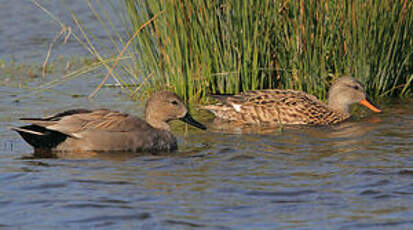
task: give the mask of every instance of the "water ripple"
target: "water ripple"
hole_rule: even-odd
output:
[[[143,212],[145,213],[141,213],[130,215],[103,215],[87,218],[86,218],[75,220],[66,221],[66,223],[85,223],[100,222],[104,222],[108,221],[111,222],[116,221],[135,220],[143,220],[151,218],[151,215],[152,214],[148,213]]]
[[[78,179],[74,180],[71,180],[71,182],[83,183],[88,184],[95,184],[100,185],[98,184],[105,185],[126,185],[131,184],[131,183],[124,181],[107,181],[91,180],[85,180]]]
[[[300,190],[298,191],[281,191],[275,192],[257,191],[251,191],[246,193],[247,195],[256,196],[289,196],[294,197],[304,195],[312,194],[316,192],[317,191],[309,190]]]
[[[193,223],[188,221],[172,220],[165,220],[164,223],[171,225],[178,225],[183,227],[200,228],[205,227],[205,225]]]

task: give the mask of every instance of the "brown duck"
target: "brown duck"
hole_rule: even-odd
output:
[[[134,152],[145,151],[177,150],[177,140],[171,132],[168,122],[172,120],[179,119],[200,129],[206,129],[205,126],[194,120],[181,100],[176,94],[168,91],[161,91],[151,95],[146,104],[145,111],[145,117],[146,121],[131,115],[110,110],[105,109],[93,110],[80,109],[70,110],[45,118],[23,118],[19,120],[32,124],[25,126],[12,128],[20,134],[27,143],[34,147],[35,151],[43,150],[57,152],[80,152],[91,151],[95,152],[110,151],[130,151]]]
[[[314,96],[300,91],[275,89],[250,91],[234,95],[210,95],[220,101],[219,104],[201,107],[212,112],[220,119],[234,122],[240,124],[245,124],[294,125],[303,124],[324,125],[335,124],[349,118],[349,106],[355,103],[359,103],[376,112],[382,112],[366,100],[366,94],[363,84],[351,77],[341,77],[334,82],[329,91],[328,104],[323,103]]]

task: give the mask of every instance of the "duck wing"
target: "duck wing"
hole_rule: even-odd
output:
[[[337,116],[328,108],[329,107],[314,96],[301,91],[289,90],[269,89],[271,90],[261,90],[249,91],[234,95],[214,95],[211,97],[218,99],[221,103],[202,107],[211,111],[218,117],[225,120],[229,120],[242,123],[255,123],[310,124],[314,124],[335,123]]]
[[[236,95],[209,95],[213,98],[217,99],[220,103],[216,105],[204,106],[205,109],[217,109],[217,105],[221,109],[230,109],[227,107],[232,107],[235,111],[240,112],[242,107],[259,107],[264,106],[269,107],[273,106],[282,108],[287,106],[291,108],[292,107],[297,107],[303,106],[303,110],[308,104],[315,104],[326,107],[325,105],[314,96],[301,91],[289,90],[280,90],[274,89],[272,90],[257,90],[244,92]]]
[[[45,118],[22,118],[21,120],[50,130],[57,131],[72,137],[77,137],[77,134],[86,131],[90,131],[94,130],[98,131],[119,132],[126,132],[136,130],[140,130],[149,129],[147,123],[141,119],[127,114],[105,109],[93,110],[78,109],[74,110],[70,110]]]
[[[256,105],[271,104],[276,104],[280,105],[287,104],[287,105],[294,104],[294,101],[298,103],[311,102],[319,103],[324,104],[315,97],[315,96],[305,93],[301,91],[291,90],[282,90],[274,89],[272,90],[262,90],[248,91],[241,94],[244,100],[248,101],[248,102]]]

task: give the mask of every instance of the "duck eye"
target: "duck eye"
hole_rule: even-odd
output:
[[[354,85],[352,88],[356,89],[354,90],[359,90],[361,88],[357,85]]]
[[[174,99],[171,103],[174,105],[178,105],[178,102],[175,100]]]

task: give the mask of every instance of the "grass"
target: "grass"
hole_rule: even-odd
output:
[[[49,60],[45,66],[36,62],[30,63],[19,63],[14,60],[7,61],[0,58],[0,86],[12,87],[16,87],[24,89],[24,93],[15,98],[15,102],[20,100],[42,92],[50,90],[58,85],[63,84],[78,77],[82,77],[86,75],[90,77],[102,75],[97,69],[100,68],[101,64],[97,62],[95,58],[85,57],[71,57],[71,58],[60,56],[53,60]],[[79,95],[74,95],[72,96],[76,97]],[[43,74],[47,74],[44,77]]]
[[[115,85],[120,86],[127,94],[133,94],[133,90],[130,86],[136,86],[138,82],[128,78],[122,78],[124,72],[127,72],[126,77],[130,76],[136,73],[137,71],[128,69],[128,67],[135,57],[129,53],[121,57],[116,58],[116,52],[120,50],[125,44],[125,42],[115,26],[112,22],[112,18],[108,17],[107,10],[114,6],[110,5],[104,5],[101,0],[96,0],[94,4],[90,0],[85,0],[85,3],[88,4],[90,10],[95,17],[99,22],[106,34],[112,43],[109,49],[102,42],[98,37],[86,28],[82,22],[71,9],[69,4],[63,0],[61,2],[68,10],[72,18],[75,25],[75,28],[64,23],[48,9],[44,7],[36,0],[31,0],[32,3],[49,15],[53,22],[60,26],[61,30],[57,34],[55,38],[50,45],[42,68],[47,67],[49,58],[52,51],[53,47],[58,40],[63,38],[65,41],[69,39],[74,39],[87,50],[90,54],[89,58],[92,57],[93,63],[88,63],[72,72],[66,74],[59,79],[55,79],[33,90],[41,91],[46,90],[55,86],[79,77],[88,73],[98,71],[103,68],[110,72],[115,81]],[[119,71],[111,71],[111,65],[120,60],[124,61],[124,66],[121,67]],[[122,71],[122,75],[117,73]],[[96,7],[100,8],[97,11]]]
[[[161,89],[169,89],[176,92],[186,101],[208,103],[207,93],[235,93],[248,90],[271,88],[290,88],[303,90],[325,100],[330,82],[342,74],[352,75],[365,83],[369,95],[373,97],[392,96],[412,96],[413,66],[413,39],[410,31],[413,31],[413,2],[405,0],[392,1],[388,0],[381,1],[361,0],[347,1],[319,0],[298,1],[280,0],[222,0],[212,1],[198,0],[186,1],[124,0],[120,9],[99,0],[93,2],[85,0],[89,8],[101,25],[107,36],[112,42],[112,48],[105,48],[96,36],[83,25],[74,12],[70,11],[79,32],[71,33],[108,72],[107,77],[111,76],[128,94],[145,96],[153,91]],[[121,31],[114,23],[115,19],[108,14],[109,10],[115,13],[122,26]],[[53,17],[63,28],[67,27],[57,19]],[[46,13],[52,14],[43,8]]]
[[[187,100],[193,99],[202,100],[207,93],[236,93],[242,91],[269,88],[292,88],[306,91],[322,98],[326,97],[329,83],[340,74],[350,74],[365,82],[370,95],[374,97],[407,95],[412,93],[413,64],[412,59],[413,46],[412,37],[409,31],[413,31],[413,20],[412,1],[338,1],[322,0],[296,1],[252,0],[200,1],[151,1],[125,0],[131,24],[136,28],[158,12],[164,11],[163,15],[141,33],[134,46],[138,55],[138,68],[154,74],[157,78],[152,78],[149,90],[164,88],[169,88],[177,92]]]

